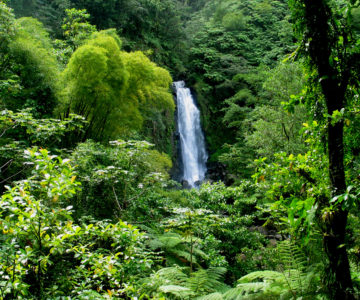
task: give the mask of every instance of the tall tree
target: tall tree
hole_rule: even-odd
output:
[[[345,245],[345,232],[348,215],[348,208],[335,200],[346,192],[346,186],[344,162],[344,121],[341,119],[335,122],[333,116],[337,113],[345,110],[348,96],[351,92],[351,86],[357,84],[356,77],[356,62],[355,58],[359,52],[359,48],[353,47],[355,43],[345,17],[341,14],[341,10],[334,2],[327,0],[291,0],[293,16],[296,23],[295,28],[299,37],[302,41],[302,49],[309,62],[308,66],[317,79],[312,83],[320,86],[321,94],[327,109],[327,153],[329,161],[329,179],[333,206],[328,200],[323,200],[318,207],[323,230],[323,243],[328,262],[325,283],[332,299],[354,299],[351,280],[349,262]]]
[[[129,74],[125,69],[120,50],[121,43],[119,39],[113,38],[109,32],[101,32],[96,34],[93,38],[76,50],[72,56],[64,72],[65,92],[65,103],[63,103],[65,111],[64,116],[66,117],[70,111],[83,116],[89,121],[84,138],[90,137],[95,138],[102,136],[108,128],[111,119],[121,111],[125,110],[133,112],[133,107],[132,103],[128,101],[124,104],[122,97]]]
[[[147,118],[147,113],[153,108],[160,112],[166,111],[173,112],[174,108],[173,99],[169,90],[172,79],[168,71],[159,67],[151,61],[141,52],[128,53],[121,51],[121,41],[114,30],[110,29],[94,33],[91,38],[87,41],[74,52],[63,74],[64,86],[64,101],[58,108],[59,112],[65,117],[71,112],[84,116],[89,122],[83,139],[90,138],[101,140],[123,136],[133,131],[142,130],[143,120]]]

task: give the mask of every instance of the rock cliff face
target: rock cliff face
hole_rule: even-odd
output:
[[[181,183],[183,168],[181,156],[180,141],[180,137],[178,127],[178,108],[176,104],[176,91],[173,87],[172,93],[173,91],[173,97],[175,104],[174,120],[175,122],[175,129],[174,133],[172,137],[172,145],[174,150],[172,159],[173,165],[172,169],[170,171],[170,175],[172,179]]]

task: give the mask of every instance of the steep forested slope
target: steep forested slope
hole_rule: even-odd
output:
[[[15,9],[15,13],[19,16],[32,16],[37,18],[44,23],[56,37],[61,37],[61,22],[65,15],[64,8],[86,9],[90,16],[89,22],[96,26],[98,30],[112,28],[116,28],[123,40],[123,46],[125,50],[151,50],[150,56],[152,60],[173,71],[173,75],[183,71],[183,61],[182,61],[185,39],[181,21],[183,10],[181,2],[170,0],[157,1],[145,0],[130,1],[126,0],[99,1],[73,0],[69,1],[65,0],[56,1],[40,0],[25,1],[19,0],[11,0],[10,5]]]
[[[189,77],[196,89],[203,114],[203,120],[211,153],[215,161],[221,153],[229,154],[232,150],[227,148],[222,148],[224,143],[231,144],[236,143],[245,144],[244,128],[239,130],[240,125],[249,117],[249,113],[257,106],[268,102],[268,98],[262,90],[262,85],[268,75],[267,71],[275,66],[295,49],[289,20],[290,16],[286,1],[207,1],[206,5],[194,15],[187,25],[190,46],[189,67]],[[253,158],[251,147],[244,147],[243,166],[246,167],[246,156]]]

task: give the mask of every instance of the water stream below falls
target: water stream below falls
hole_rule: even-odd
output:
[[[176,91],[178,119],[177,117],[179,136],[180,134],[180,146],[183,171],[182,181],[186,181],[189,186],[192,187],[198,186],[205,178],[206,170],[206,163],[208,156],[206,151],[204,135],[201,128],[200,119],[200,112],[196,105],[193,97],[191,94],[190,89],[185,87],[185,81],[179,81],[174,83]]]

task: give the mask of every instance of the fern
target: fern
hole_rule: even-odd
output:
[[[168,267],[170,268],[165,268],[161,269],[156,273],[156,277],[162,281],[160,282],[168,283],[172,285],[183,285],[186,283],[188,276],[183,272],[184,268],[176,267]]]
[[[278,247],[278,251],[283,267],[284,270],[289,270],[294,269],[302,271],[302,272],[306,270],[307,260],[305,256],[298,246],[297,246],[293,243],[289,241],[284,241],[281,243],[279,243]]]
[[[194,273],[189,277],[187,285],[198,295],[203,295],[215,292],[219,290],[225,286],[220,280],[226,272],[226,268],[213,267],[206,270],[202,269]]]
[[[306,271],[307,261],[305,256],[295,244],[288,241],[284,241],[278,245],[278,251],[281,258],[284,278],[286,279],[286,282],[290,291],[295,295],[299,293],[302,294],[307,287],[306,284],[306,279],[307,275]]]
[[[192,261],[193,264],[197,264],[197,260],[195,255],[193,254],[192,256],[190,252],[181,250],[173,249],[171,253],[173,253],[172,254],[185,259],[188,262]]]
[[[196,300],[224,300],[223,294],[218,292],[216,292],[208,295],[197,297]]]
[[[162,245],[165,249],[169,249],[174,248],[183,243],[181,236],[175,233],[167,233],[158,237],[158,240]]]
[[[198,248],[194,248],[193,251],[195,254],[202,258],[207,258],[208,256],[207,254],[200,249]]]
[[[159,291],[165,294],[175,296],[175,298],[185,299],[186,298],[188,299],[189,297],[194,296],[194,292],[190,289],[189,288],[175,285],[165,285],[159,287]]]
[[[275,271],[271,271],[265,270],[267,271],[259,271],[253,272],[244,276],[238,280],[238,283],[249,283],[259,279],[264,282],[275,282],[279,280],[279,278],[281,278],[283,277],[282,273]]]
[[[316,271],[307,269],[307,262],[305,256],[296,245],[286,241],[279,245],[278,251],[281,263],[279,271],[271,271],[269,270],[253,272],[240,278],[236,287],[231,289],[222,282],[222,278],[226,272],[226,268],[217,268],[201,269],[191,273],[190,269],[186,267],[173,267],[161,269],[146,280],[146,293],[158,297],[166,297],[166,299],[185,299],[208,300],[247,300],[294,299],[315,299],[322,296],[317,287],[319,280]],[[181,244],[176,242],[176,234],[171,234],[166,236],[166,243],[163,244],[175,246],[171,253],[177,253],[183,257],[188,258],[189,254],[185,251],[178,249]]]
[[[244,276],[238,280],[238,285],[234,288],[229,290],[222,295],[224,300],[253,299],[295,299],[299,298],[304,299],[314,299],[314,295],[319,293],[312,288],[317,286],[313,282],[317,280],[315,272],[307,272],[307,262],[305,256],[297,246],[289,241],[284,241],[278,245],[278,251],[281,263],[280,271],[259,271],[253,272]]]
[[[226,300],[236,300],[245,299],[250,296],[256,294],[263,293],[268,289],[270,285],[269,283],[261,282],[252,282],[248,283],[244,283],[240,284],[235,288],[231,289],[225,293],[224,292],[223,299]]]
[[[199,238],[184,237],[176,233],[172,232],[169,232],[164,234],[152,236],[152,240],[148,243],[152,249],[161,249],[165,253],[167,260],[167,265],[171,265],[175,264],[180,265],[198,264],[198,258],[206,258],[207,255],[200,249],[196,247],[201,241]],[[193,244],[192,255],[191,250],[189,244],[191,241]]]
[[[189,274],[189,268],[172,267],[170,268],[163,268],[155,273],[143,282],[143,286],[146,294],[160,297],[165,295],[167,299],[192,299],[212,293],[213,295],[217,293],[220,295],[230,288],[222,282],[222,278],[227,269],[215,267],[207,269],[201,269],[193,273]]]

